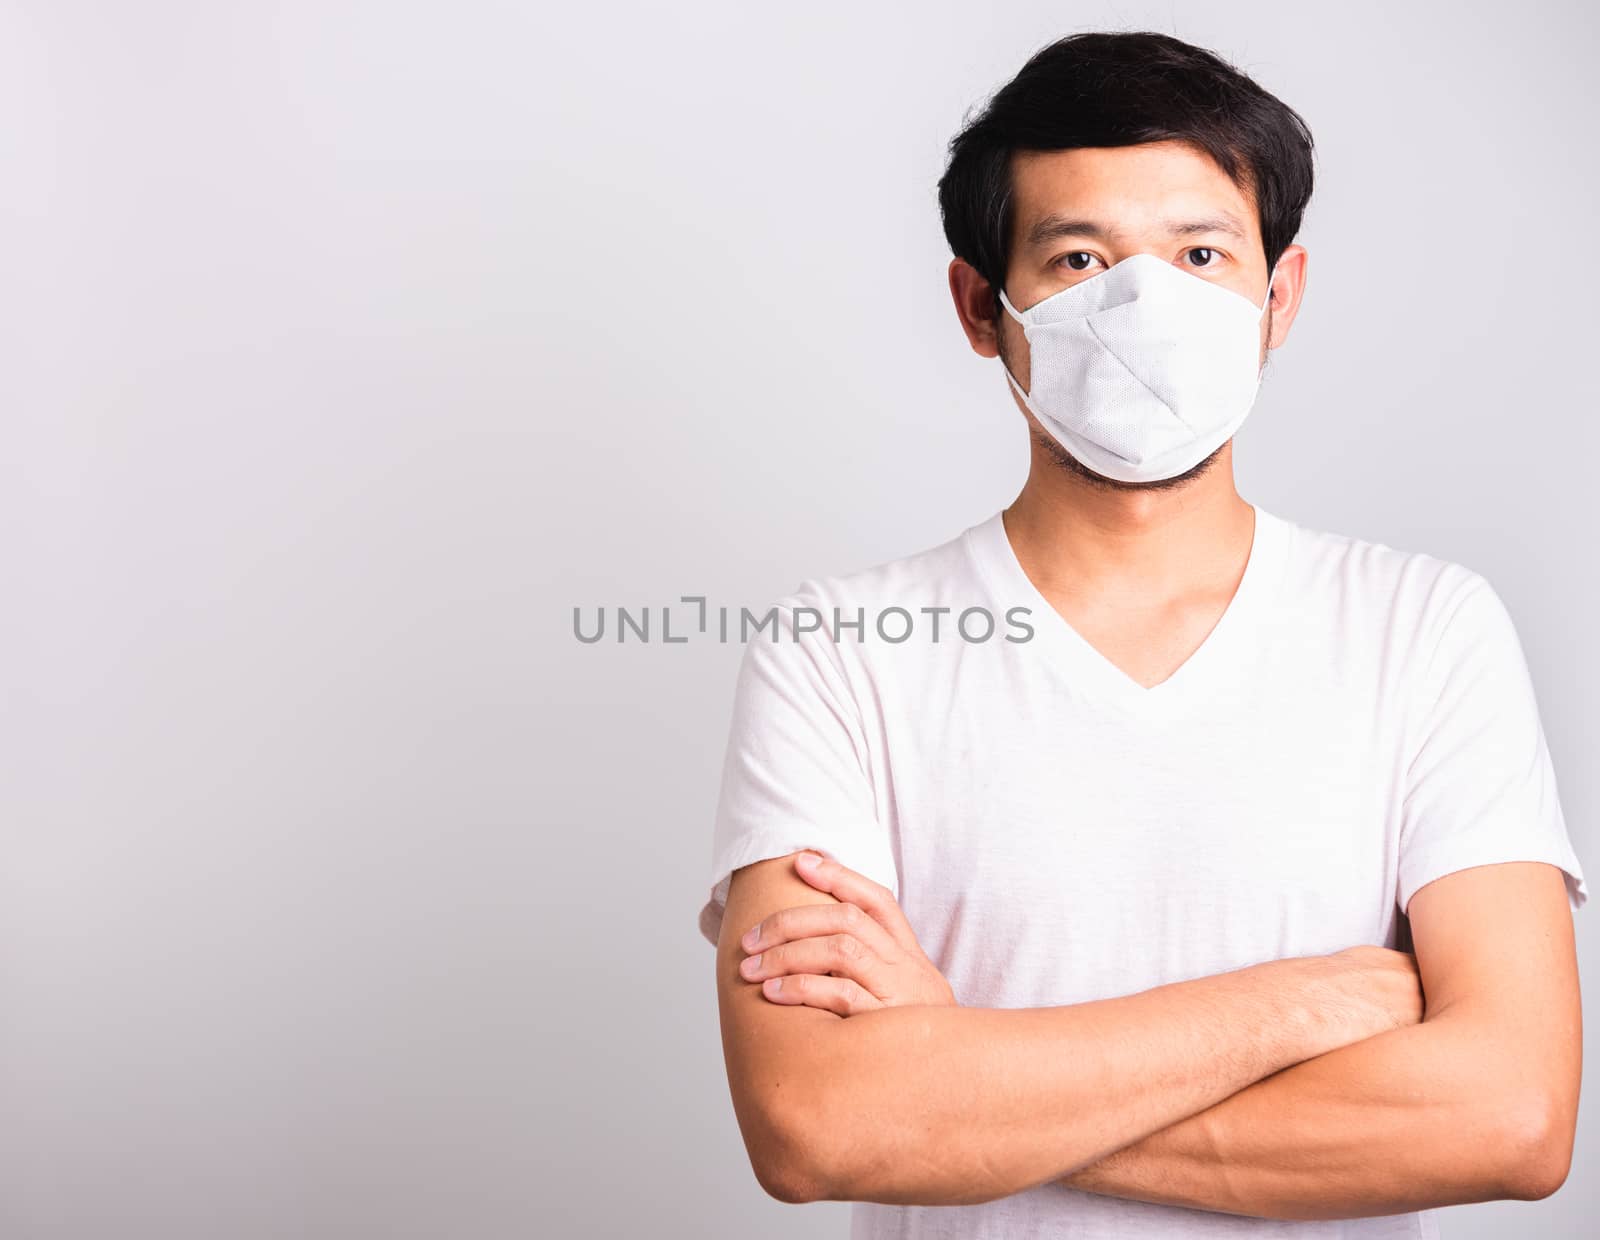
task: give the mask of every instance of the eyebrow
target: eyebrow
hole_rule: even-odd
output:
[[[1053,214],[1043,218],[1033,225],[1027,236],[1027,245],[1038,246],[1066,236],[1081,236],[1105,241],[1113,230],[1089,219]],[[1160,222],[1171,236],[1189,236],[1210,233],[1222,233],[1243,241],[1246,237],[1243,227],[1236,218],[1224,212],[1215,216],[1191,220],[1177,220],[1167,219]]]

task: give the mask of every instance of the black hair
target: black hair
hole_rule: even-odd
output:
[[[953,253],[973,266],[995,291],[1003,287],[1010,257],[1013,207],[1011,156],[1014,151],[1128,146],[1161,141],[1183,141],[1208,155],[1255,203],[1267,264],[1274,264],[1298,232],[1313,186],[1313,140],[1300,115],[1215,54],[1159,32],[1085,32],[1064,37],[1036,52],[1021,69],[949,143],[949,160],[937,187],[943,227]]]

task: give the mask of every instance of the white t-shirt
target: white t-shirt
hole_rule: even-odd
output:
[[[961,1005],[1026,1008],[1087,1002],[1288,956],[1331,952],[1355,944],[1397,945],[1400,918],[1420,885],[1463,867],[1518,860],[1546,861],[1564,869],[1573,910],[1588,898],[1569,837],[1523,651],[1505,605],[1484,577],[1454,562],[1301,526],[1257,507],[1252,551],[1235,596],[1201,647],[1167,680],[1146,689],[1099,653],[1048,604],[1018,564],[999,513],[939,547],[849,575],[810,580],[776,604],[777,628],[749,636],[740,668],[700,932],[716,943],[732,869],[809,846],[888,886]],[[1272,1221],[1098,1196],[1052,1183],[972,1207],[852,1204],[853,1240],[949,1238],[1412,1237],[1437,1235],[1430,1212],[1345,1221]]]

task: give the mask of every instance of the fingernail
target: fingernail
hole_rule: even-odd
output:
[[[770,989],[769,993],[781,990],[783,979],[780,977],[767,979],[764,985],[770,984]]]
[[[798,859],[798,863],[808,868],[812,867],[820,863],[822,859],[819,855],[813,852],[802,852]]]
[[[753,949],[760,939],[761,923],[758,923],[746,932],[741,941],[742,945],[747,949]]]
[[[748,975],[752,975],[760,970],[761,954],[756,955],[748,956],[740,965],[741,971]]]

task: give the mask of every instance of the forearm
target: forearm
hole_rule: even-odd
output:
[[[1445,1018],[1383,1033],[1280,1071],[1194,1116],[1187,1118],[1064,1178],[1070,1187],[1141,1200],[1264,1217],[1310,1219],[1381,1215],[1500,1197],[1524,1196],[1524,1169],[1539,1151],[1540,1125],[1519,1097],[1538,1096],[1505,1083],[1515,1078],[1486,1069],[1489,1036],[1469,1018]]]
[[[866,1012],[839,1023],[813,1063],[811,1080],[787,1091],[803,1109],[801,1142],[811,1150],[818,1197],[911,1204],[965,1204],[991,1200],[1057,1178],[1217,1102],[1274,1072],[1353,1040],[1345,982],[1328,957],[1281,960],[1107,1000],[1067,1006],[1020,1009],[913,1006]]]

